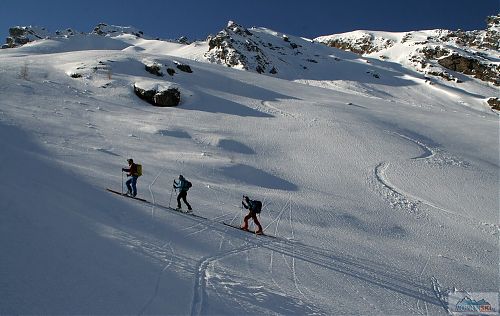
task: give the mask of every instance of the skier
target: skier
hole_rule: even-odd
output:
[[[122,168],[122,171],[127,172],[128,172],[128,177],[131,177],[126,181],[126,185],[128,190],[126,194],[127,195],[134,197],[137,195],[137,190],[136,186],[137,180],[140,175],[138,169],[138,165],[134,163],[132,158],[128,158],[127,161],[129,165],[129,168]]]
[[[249,212],[244,218],[244,222],[242,226],[241,227],[242,230],[244,230],[248,231],[248,221],[251,217],[258,228],[255,232],[257,234],[263,234],[263,230],[261,225],[258,219],[257,218],[257,214],[261,212],[262,204],[260,201],[254,200],[250,200],[248,196],[243,196],[243,199],[242,204],[244,208],[249,210]]]
[[[175,189],[179,189],[179,193],[177,197],[177,209],[181,209],[182,208],[181,203],[181,198],[187,206],[189,211],[193,210],[192,209],[190,205],[187,201],[187,193],[189,189],[192,185],[189,181],[184,178],[183,175],[179,175],[179,180],[177,181],[174,180],[174,182],[173,186]]]

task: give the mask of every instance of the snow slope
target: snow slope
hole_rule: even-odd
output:
[[[446,304],[442,299],[447,289],[465,289],[471,291],[498,291],[498,115],[479,103],[465,107],[459,98],[478,92],[431,86],[408,73],[382,61],[368,63],[354,55],[318,45],[318,50],[346,60],[330,74],[319,67],[309,77],[285,75],[281,78],[233,69],[202,60],[206,42],[183,45],[121,35],[112,37],[76,36],[64,41],[44,40],[0,52],[0,117],[2,174],[0,208],[0,314],[301,314],[446,314]],[[181,104],[174,108],[156,108],[134,96],[133,84],[153,81],[174,83],[181,89]],[[244,215],[239,203],[243,194],[262,200],[265,206],[260,218],[267,233],[279,238],[256,236],[222,225],[223,221],[239,225]],[[143,164],[144,174],[139,180],[139,195],[156,204],[146,204],[105,192],[105,186],[121,190],[121,170],[129,156]],[[181,173],[193,183],[188,198],[196,212],[209,220],[169,211],[172,181]],[[176,61],[188,64],[194,73],[177,72],[174,76],[157,77],[145,71],[144,64],[174,65]],[[364,70],[376,66],[384,81],[378,82]],[[329,89],[299,83],[313,81]]]

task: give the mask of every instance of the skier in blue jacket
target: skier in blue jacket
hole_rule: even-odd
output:
[[[181,209],[182,208],[181,203],[181,199],[182,199],[188,208],[189,212],[190,211],[192,210],[191,206],[187,201],[187,193],[190,187],[191,187],[191,182],[187,181],[181,174],[178,181],[174,181],[173,187],[176,189],[179,189],[179,193],[177,197],[177,209]]]

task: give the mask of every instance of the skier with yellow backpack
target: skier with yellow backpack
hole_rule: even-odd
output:
[[[128,172],[128,177],[131,177],[126,181],[126,185],[128,190],[126,194],[127,195],[132,197],[136,197],[137,193],[137,190],[136,185],[138,177],[142,175],[142,165],[134,163],[133,158],[128,158],[127,161],[129,165],[129,168],[122,168],[123,173],[124,172]]]

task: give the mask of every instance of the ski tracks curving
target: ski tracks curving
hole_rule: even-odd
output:
[[[272,105],[270,101],[263,100],[259,103],[263,106],[258,109],[261,110],[266,113],[273,115],[279,115],[288,118],[297,119],[296,115],[291,113],[284,110],[282,110]]]
[[[195,280],[191,308],[191,315],[202,315],[203,311],[205,295],[205,291],[207,280],[206,271],[210,265],[217,261],[227,257],[251,250],[255,248],[261,247],[266,244],[274,242],[272,241],[264,241],[266,242],[250,244],[246,243],[241,246],[228,251],[223,252],[213,256],[208,256],[201,259],[198,264],[196,270]]]
[[[422,198],[407,192],[391,183],[387,177],[385,172],[392,165],[388,162],[381,162],[375,167],[374,172],[376,190],[387,200],[391,206],[406,210],[410,213],[416,214],[418,218],[426,216],[424,209],[437,211],[454,218],[458,217],[468,221],[477,222],[478,226],[484,230],[491,229],[491,234],[497,234],[500,230],[500,226],[496,224],[480,222],[473,218],[461,214],[437,205]],[[422,160],[426,162],[438,165],[443,165],[443,164],[463,167],[466,168],[470,166],[468,162],[444,153],[438,149],[435,149],[420,141],[398,133],[386,131],[391,134],[393,134],[414,143],[423,150],[423,154],[417,157],[409,158],[412,160]]]

